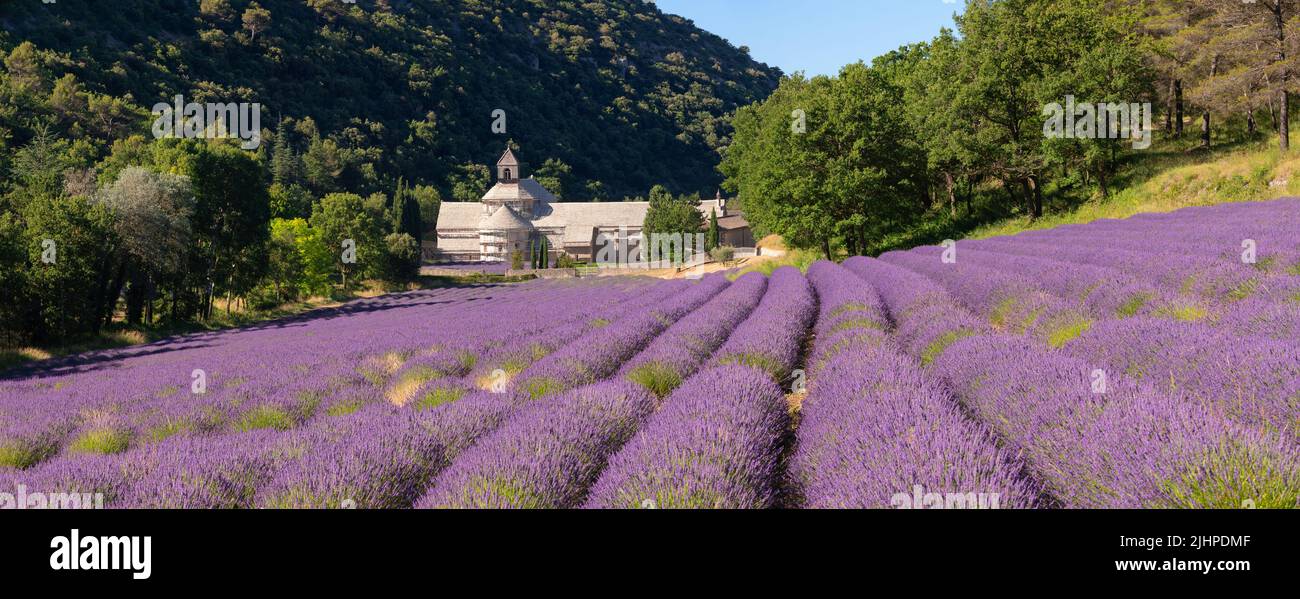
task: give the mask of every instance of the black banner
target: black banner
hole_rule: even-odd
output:
[[[691,512],[656,510],[616,512],[360,511],[76,511],[28,510],[0,512],[5,538],[0,554],[0,569],[5,581],[165,590],[190,589],[196,580],[210,580],[224,585],[288,577],[304,588],[332,585],[339,580],[432,583],[430,576],[510,576],[493,584],[526,584],[524,572],[578,574],[648,572],[724,578],[757,568],[766,576],[816,576],[818,585],[842,577],[844,584],[866,584],[866,579],[909,579],[961,588],[961,581],[1049,579],[1072,581],[1060,589],[1177,585],[1200,589],[1285,580],[1294,575],[1296,514],[1277,511],[829,511]],[[764,586],[758,579],[737,584]]]

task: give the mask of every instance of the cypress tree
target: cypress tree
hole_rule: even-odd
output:
[[[716,210],[712,208],[710,218],[710,226],[707,241],[707,249],[710,250],[719,246],[720,240],[720,230]]]

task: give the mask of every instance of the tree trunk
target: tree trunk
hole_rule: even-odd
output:
[[[1257,131],[1257,128],[1253,110],[1249,105],[1246,109],[1246,114],[1248,133],[1250,136],[1254,136]]]
[[[945,181],[951,217],[955,219],[957,215],[956,208],[956,202],[954,192],[954,181],[951,172],[944,171]]]
[[[1027,183],[1031,192],[1031,212],[1034,219],[1041,218],[1043,214],[1043,204],[1041,187],[1036,177],[1032,175],[1027,178]]]
[[[1203,111],[1202,134],[1202,146],[1208,150],[1211,146],[1211,115],[1208,107]],[[1212,57],[1209,76],[1212,79],[1217,76],[1217,72],[1220,60],[1220,56],[1216,54]]]
[[[1165,112],[1164,131],[1167,136],[1172,136],[1174,105],[1174,95],[1175,79],[1170,79],[1169,84],[1168,101]]]
[[[1284,152],[1289,151],[1289,111],[1288,107],[1289,99],[1289,92],[1284,89],[1279,93],[1280,99],[1279,134],[1279,139],[1280,149]],[[1287,79],[1284,75],[1284,81]]]
[[[1175,105],[1175,123],[1174,138],[1181,138],[1183,133],[1184,110],[1182,90],[1182,82],[1179,78],[1174,81]]]
[[[1207,149],[1211,148],[1211,136],[1210,132],[1211,122],[1211,113],[1207,110],[1203,112],[1202,119],[1202,133],[1201,137],[1202,147]]]
[[[1289,82],[1289,69],[1284,66],[1281,72],[1280,93],[1279,146],[1282,152],[1287,152],[1289,148],[1289,93],[1287,89]],[[1287,59],[1286,50],[1286,31],[1287,19],[1283,13],[1285,5],[1279,1],[1272,6],[1274,21],[1274,26],[1276,34],[1277,62],[1284,64]]]
[[[830,238],[823,238],[822,243],[822,249],[827,260],[831,259],[831,253]]]

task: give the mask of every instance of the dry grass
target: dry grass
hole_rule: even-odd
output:
[[[1046,229],[1066,224],[1081,224],[1104,218],[1123,219],[1140,213],[1167,212],[1187,207],[1236,202],[1268,200],[1287,195],[1300,195],[1300,156],[1284,155],[1274,146],[1259,145],[1205,157],[1202,161],[1186,164],[1178,164],[1157,172],[1142,182],[1115,192],[1110,198],[1103,199],[1098,197],[1071,210],[1050,213],[1036,220],[1021,217],[1000,221],[974,230],[966,237],[983,238],[1013,234],[1028,230]]]

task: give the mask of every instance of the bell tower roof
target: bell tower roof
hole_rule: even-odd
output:
[[[505,182],[512,182],[522,178],[519,161],[511,148],[507,147],[505,151],[499,159],[497,164],[498,180]]]

